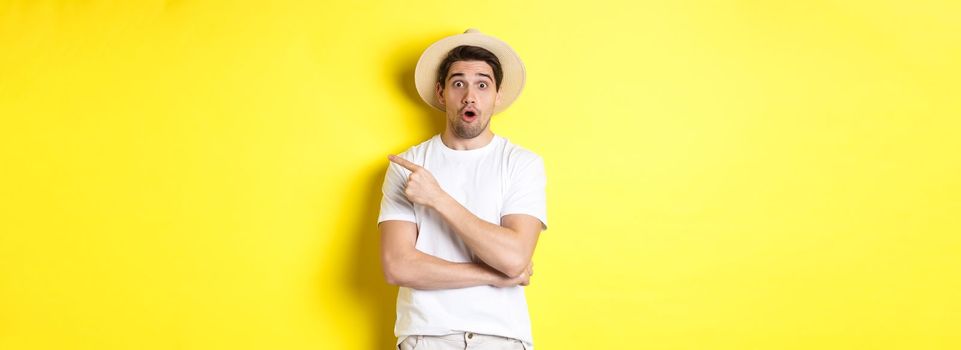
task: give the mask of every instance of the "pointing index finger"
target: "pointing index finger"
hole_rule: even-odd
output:
[[[393,162],[413,172],[417,170],[421,167],[420,166],[401,157],[394,155],[388,155],[388,159]]]

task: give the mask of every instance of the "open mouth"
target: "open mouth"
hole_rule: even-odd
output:
[[[469,110],[462,113],[462,118],[464,121],[471,122],[475,120],[478,114],[474,111]]]

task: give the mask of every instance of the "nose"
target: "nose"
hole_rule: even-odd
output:
[[[466,92],[462,100],[462,102],[466,105],[468,105],[476,103],[476,95],[474,89],[468,87]]]

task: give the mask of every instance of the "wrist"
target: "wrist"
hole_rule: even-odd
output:
[[[440,192],[442,193],[437,196],[430,202],[428,206],[432,209],[439,211],[440,208],[445,208],[450,206],[450,201],[454,199],[444,192]]]
[[[489,285],[497,287],[506,287],[510,285],[510,278],[507,277],[499,273],[495,272],[491,272],[489,275],[490,280],[488,283]]]
[[[492,268],[482,262],[474,262],[473,264],[479,268],[483,273],[483,282],[490,286],[499,287],[503,287],[508,280],[508,278]]]

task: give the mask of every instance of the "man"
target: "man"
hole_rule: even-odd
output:
[[[426,49],[415,68],[415,82],[423,101],[445,112],[447,124],[444,131],[396,156],[390,155],[378,222],[381,233],[381,260],[387,282],[399,286],[395,332],[401,349],[533,349],[531,328],[523,286],[528,285],[533,269],[532,257],[540,232],[546,229],[545,173],[542,159],[534,153],[524,149],[493,133],[489,126],[491,117],[504,109],[517,98],[525,82],[524,65],[505,42],[469,29],[466,33],[443,38]]]

